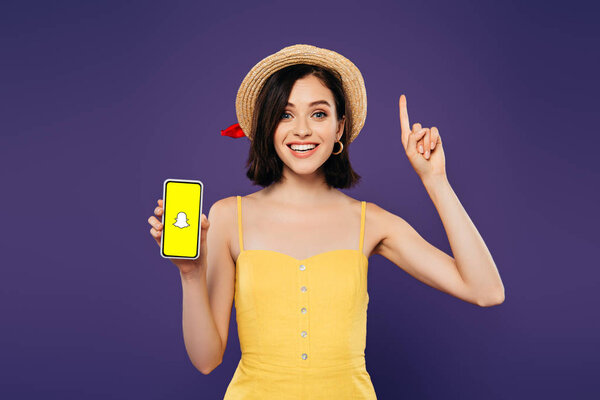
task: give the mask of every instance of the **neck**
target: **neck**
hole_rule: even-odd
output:
[[[264,190],[264,194],[268,196],[273,200],[277,202],[292,205],[301,205],[305,207],[313,205],[321,205],[326,202],[335,198],[339,191],[327,185],[322,169],[315,171],[315,173],[307,175],[299,175],[284,165],[283,174],[282,179],[278,182],[274,183]]]

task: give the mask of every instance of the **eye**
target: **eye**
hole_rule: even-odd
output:
[[[320,111],[316,112],[312,115],[320,114],[324,114],[323,115],[322,117],[317,117],[321,119],[326,117],[328,115],[324,112]],[[290,119],[284,117],[290,115],[289,113],[285,112],[281,115],[282,120],[283,119]]]

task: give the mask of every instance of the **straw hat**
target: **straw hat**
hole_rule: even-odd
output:
[[[253,139],[249,134],[251,127],[255,104],[259,93],[268,77],[277,71],[293,64],[310,64],[328,68],[337,72],[341,77],[344,92],[351,108],[352,114],[353,130],[349,135],[349,142],[353,141],[362,129],[366,118],[367,106],[366,91],[362,74],[358,68],[348,59],[334,51],[305,44],[296,44],[285,48],[261,60],[250,70],[243,80],[238,91],[236,99],[236,112],[239,123],[239,127],[248,138]]]

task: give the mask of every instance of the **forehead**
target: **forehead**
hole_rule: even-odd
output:
[[[297,80],[292,88],[288,101],[296,106],[306,105],[315,100],[324,99],[329,101],[329,103],[333,105],[333,94],[330,89],[325,86],[321,81],[321,80],[313,75],[310,75]]]

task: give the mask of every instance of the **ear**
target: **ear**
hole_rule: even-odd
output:
[[[338,123],[338,129],[336,133],[336,139],[338,142],[341,138],[343,134],[345,125],[345,120],[346,116],[344,115],[340,121]]]

